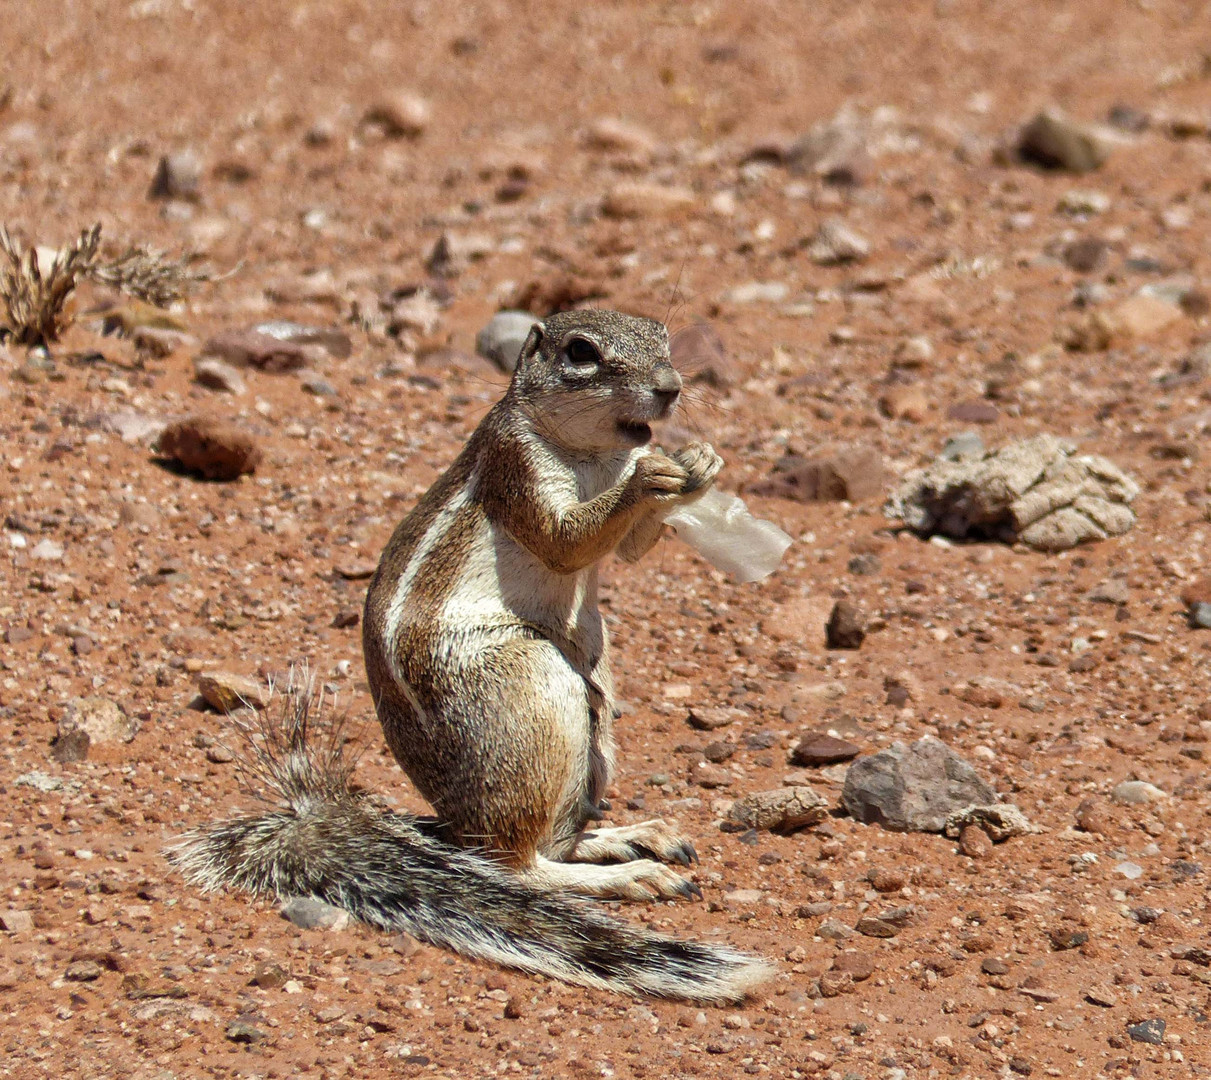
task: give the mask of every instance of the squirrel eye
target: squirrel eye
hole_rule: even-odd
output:
[[[580,367],[598,366],[602,359],[596,347],[586,339],[577,337],[568,342],[565,351],[568,360],[573,366]]]

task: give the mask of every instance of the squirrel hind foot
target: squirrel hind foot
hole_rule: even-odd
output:
[[[694,845],[661,819],[652,819],[635,825],[588,829],[578,837],[566,861],[582,863],[614,863],[650,859],[688,867],[699,862]]]

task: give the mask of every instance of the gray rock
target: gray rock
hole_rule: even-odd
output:
[[[285,901],[280,910],[283,917],[302,929],[316,929],[341,930],[348,926],[350,919],[349,913],[343,909],[309,897],[294,897]]]
[[[1166,793],[1161,789],[1145,781],[1132,780],[1121,782],[1114,787],[1111,794],[1114,801],[1123,805],[1142,805],[1161,800],[1167,797]]]
[[[1018,151],[1023,158],[1050,168],[1056,168],[1079,173],[1089,172],[1101,166],[1122,138],[1096,125],[1080,124],[1056,109],[1044,109],[1022,129],[1018,143]]]
[[[127,716],[117,703],[99,695],[72,699],[67,704],[64,715],[58,723],[58,739],[71,738],[77,731],[87,734],[91,744],[127,743],[133,740],[139,729],[140,724],[137,718]]]
[[[956,538],[979,538],[1021,542],[1047,553],[1066,550],[1082,542],[1120,535],[1132,527],[1136,516],[1129,505],[1140,492],[1135,481],[1106,458],[1074,455],[1074,446],[1047,434],[1012,443],[982,456],[950,461],[940,458],[926,468],[909,474],[884,508],[886,513],[924,535],[940,534]]]
[[[37,770],[35,770],[18,776],[14,781],[14,785],[29,787],[37,791],[44,793],[60,790],[63,786],[63,782],[57,777],[52,776]]]
[[[490,361],[503,372],[510,373],[515,369],[521,349],[531,329],[537,320],[529,311],[504,310],[497,313],[476,336],[476,353]]]
[[[820,265],[834,265],[860,261],[866,258],[870,252],[870,243],[839,218],[831,218],[822,223],[809,245],[808,254],[812,261]]]
[[[252,326],[252,332],[282,341],[303,345],[314,345],[335,359],[344,359],[350,357],[352,350],[352,340],[346,332],[333,327],[316,327],[285,320],[272,320]]]
[[[217,357],[204,357],[197,357],[194,362],[195,382],[206,388],[236,395],[244,394],[246,387],[245,383],[237,368]]]
[[[1145,1020],[1127,1027],[1127,1033],[1133,1041],[1156,1045],[1163,1045],[1166,1028],[1166,1020],[1159,1018]]]
[[[1211,629],[1211,603],[1203,602],[1193,604],[1190,610],[1189,617],[1190,624],[1192,628],[1202,628]]]
[[[846,811],[857,820],[868,823],[880,823],[891,830],[941,832],[951,814],[972,805],[987,806],[995,803],[995,791],[982,780],[971,766],[937,739],[927,736],[910,745],[895,743],[892,747],[856,761],[847,772],[841,798]]]
[[[956,461],[971,457],[983,457],[986,452],[986,448],[980,435],[976,432],[963,432],[947,439],[941,452],[941,458],[948,461]]]
[[[831,649],[860,649],[866,635],[865,621],[859,609],[848,601],[840,600],[835,603],[825,628],[826,646]]]

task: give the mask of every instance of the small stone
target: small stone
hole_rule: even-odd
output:
[[[1096,586],[1087,593],[1085,599],[1091,602],[1118,605],[1126,604],[1129,599],[1129,588],[1125,578],[1117,577],[1104,581]]]
[[[148,198],[154,200],[173,200],[198,201],[200,194],[200,184],[202,173],[202,162],[194,151],[187,149],[161,157],[148,192]]]
[[[336,359],[346,359],[352,354],[352,340],[347,332],[336,327],[308,325],[287,320],[276,319],[260,323],[251,328],[251,333],[271,338],[277,341],[303,347],[305,357],[312,363],[317,363],[324,355]]]
[[[214,764],[228,764],[235,760],[235,756],[232,750],[228,747],[222,744],[217,744],[207,748],[205,756],[208,761]]]
[[[819,978],[820,995],[825,998],[830,998],[853,992],[854,979],[851,973],[845,971],[831,970],[822,974]]]
[[[854,982],[861,982],[871,978],[877,969],[876,957],[871,952],[842,952],[833,959],[833,970],[850,974]]]
[[[8,909],[9,910],[0,910],[0,930],[14,934],[32,932],[34,924],[32,915],[29,911]]]
[[[976,773],[972,767],[937,739],[927,736],[910,745],[896,743],[890,748],[857,760],[848,770],[842,793],[842,803],[848,813],[858,821],[883,824],[887,828],[913,831],[942,832],[950,813],[974,805],[988,806],[995,802],[995,793]]]
[[[1089,941],[1089,935],[1087,931],[1068,926],[1052,928],[1048,935],[1053,948],[1058,951],[1066,951],[1079,947]]]
[[[931,400],[922,387],[916,384],[892,386],[882,394],[879,401],[880,409],[889,419],[904,420],[916,423],[924,420],[931,410]]]
[[[261,451],[250,434],[235,425],[219,420],[196,416],[167,425],[158,441],[158,452],[164,457],[177,462],[185,469],[211,480],[231,481],[246,473],[253,472],[261,460]]]
[[[734,802],[728,812],[728,821],[746,828],[763,829],[785,833],[789,833],[824,820],[828,813],[828,803],[810,787],[804,785],[750,794]]]
[[[339,391],[331,381],[316,372],[299,371],[299,385],[305,391],[317,397],[339,397]]]
[[[1044,109],[1023,128],[1018,141],[1018,151],[1024,159],[1052,168],[1081,173],[1092,171],[1103,164],[1118,141],[1112,134],[1097,126],[1077,123],[1057,109]]]
[[[816,935],[827,940],[844,940],[852,936],[853,931],[846,925],[836,920],[829,919],[822,921],[815,931]]]
[[[826,646],[831,649],[857,649],[861,647],[866,635],[865,619],[859,609],[849,601],[841,600],[836,602],[825,628]]]
[[[688,713],[687,720],[691,727],[704,731],[712,731],[730,725],[736,721],[745,719],[747,715],[746,711],[729,707],[693,706]]]
[[[637,158],[650,157],[657,149],[657,141],[651,133],[638,125],[615,118],[603,117],[593,122],[586,133],[585,141],[591,148],[604,151],[624,153]]]
[[[1086,832],[1097,835],[1105,835],[1113,831],[1113,826],[1110,818],[1103,804],[1096,799],[1086,798],[1078,807],[1075,815],[1077,827]]]
[[[102,744],[127,743],[133,740],[139,729],[140,724],[137,718],[129,717],[117,703],[99,695],[70,699],[57,726],[59,739],[71,737],[78,731],[85,733],[92,745]]]
[[[670,337],[670,351],[672,364],[681,374],[695,384],[704,384],[718,390],[728,390],[737,380],[736,372],[728,357],[722,338],[712,325],[702,322],[694,322],[678,330]]]
[[[981,963],[981,971],[985,974],[996,976],[1007,974],[1010,969],[1009,965],[1002,959],[995,957],[987,957]]]
[[[721,764],[731,758],[737,749],[736,744],[723,740],[718,740],[707,745],[702,752],[707,761],[716,764]]]
[[[897,892],[908,884],[908,876],[900,869],[878,868],[869,872],[867,878],[872,888],[881,893]]]
[[[323,360],[326,353],[320,346],[279,337],[253,329],[225,331],[211,338],[202,349],[202,358],[215,358],[237,368],[252,368],[271,373],[283,373],[301,370]]]
[[[636,219],[671,216],[685,211],[696,203],[696,198],[692,190],[682,187],[635,181],[628,181],[616,185],[603,200],[602,211],[605,216],[617,219]]]
[[[1192,628],[1199,629],[1211,629],[1211,603],[1203,602],[1195,603],[1190,609],[1189,616],[1189,621]]]
[[[66,553],[64,545],[49,538],[45,538],[37,543],[30,551],[30,556],[35,559],[45,561],[57,561],[62,559]]]
[[[750,281],[730,288],[722,295],[725,301],[733,304],[778,303],[785,299],[791,290],[785,281]]]
[[[869,137],[864,125],[844,116],[837,116],[814,127],[788,147],[771,146],[776,156],[792,173],[819,177],[826,183],[841,186],[855,186],[866,182],[873,167],[872,157],[868,143]]]
[[[899,932],[897,926],[892,923],[881,918],[868,916],[860,919],[854,928],[857,932],[866,936],[878,938],[888,938],[895,937]]]
[[[1121,782],[1115,786],[1111,793],[1114,801],[1123,805],[1142,805],[1158,801],[1167,798],[1167,794],[1161,789],[1145,781],[1134,780]]]
[[[1063,249],[1062,258],[1069,268],[1080,273],[1092,273],[1102,268],[1107,261],[1109,248],[1105,241],[1095,237],[1084,237],[1069,244]]]
[[[1114,868],[1115,872],[1130,880],[1136,880],[1143,875],[1143,869],[1139,864],[1128,861],[1124,861],[1116,864]]]
[[[200,674],[197,681],[199,693],[217,711],[230,715],[248,707],[260,712],[270,703],[268,693],[258,680],[225,671],[216,671]]]
[[[857,502],[877,496],[883,491],[885,471],[882,455],[876,447],[853,445],[840,448],[832,454],[811,460],[790,456],[777,463],[770,478],[749,487],[755,494],[776,496],[804,502],[843,500]]]
[[[427,100],[411,90],[399,90],[372,104],[362,116],[362,125],[376,129],[385,137],[391,139],[408,138],[412,139],[419,138],[431,123],[431,108]]]
[[[345,929],[350,923],[349,913],[343,909],[309,897],[294,897],[285,901],[280,910],[284,918],[303,929],[320,929],[338,931]]]
[[[97,980],[102,975],[103,971],[101,964],[94,960],[85,959],[75,961],[68,965],[63,975],[68,981],[85,982],[91,982]]]
[[[510,995],[506,1001],[503,1012],[505,1019],[519,1019],[525,1017],[524,999],[516,995]]]
[[[993,841],[983,829],[976,825],[968,825],[961,832],[959,838],[959,848],[965,856],[975,859],[984,859],[993,852]]]
[[[267,1034],[250,1022],[237,1019],[229,1023],[225,1030],[225,1035],[228,1040],[236,1044],[252,1045],[262,1042],[268,1038]]]
[[[359,624],[361,616],[361,611],[357,608],[346,608],[337,612],[333,619],[332,625],[334,628],[343,629],[355,627]]]
[[[1126,1026],[1128,1035],[1132,1041],[1155,1045],[1163,1045],[1166,1028],[1166,1020],[1159,1018],[1155,1018]]]
[[[195,382],[206,388],[237,395],[244,394],[246,387],[243,378],[235,367],[216,357],[199,357],[194,360]]]
[[[61,764],[71,764],[86,760],[91,746],[91,739],[87,731],[80,728],[57,736],[51,748],[51,758]]]
[[[950,406],[947,411],[947,416],[950,420],[963,423],[977,423],[984,424],[995,423],[1000,417],[1000,413],[997,407],[988,402],[976,401],[969,401]]]
[[[706,789],[718,789],[731,786],[734,782],[734,778],[728,770],[719,765],[706,761],[692,763],[688,780]]]
[[[1063,213],[1083,216],[1103,213],[1109,209],[1111,205],[1110,197],[1103,192],[1095,189],[1073,189],[1065,193],[1060,199],[1056,208]]]
[[[1087,988],[1083,993],[1083,997],[1092,1004],[1105,1008],[1115,1007],[1118,1003],[1118,997],[1112,990],[1103,985],[1096,984]]]
[[[530,313],[524,311],[504,310],[494,315],[476,337],[476,354],[487,359],[505,373],[512,373],[516,367],[520,351],[537,319]]]
[[[277,963],[265,961],[258,964],[253,975],[251,983],[262,989],[276,989],[282,987],[290,977],[288,971]]]
[[[1211,578],[1202,578],[1182,589],[1180,596],[1181,602],[1191,609],[1199,604],[1211,604]]]
[[[860,747],[853,743],[830,734],[826,731],[816,731],[805,734],[792,750],[790,759],[792,764],[803,766],[819,766],[845,761],[857,756],[861,751]]]
[[[870,252],[870,243],[839,218],[830,218],[821,224],[817,232],[808,245],[808,256],[819,265],[835,265],[865,260]]]

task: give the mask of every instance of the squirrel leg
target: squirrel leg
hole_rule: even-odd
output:
[[[629,826],[595,828],[581,832],[571,852],[565,857],[566,861],[582,863],[612,863],[646,859],[654,859],[686,866],[699,862],[693,844],[662,819],[655,819]]]
[[[540,856],[534,866],[521,872],[524,881],[543,891],[561,890],[595,898],[640,901],[659,899],[701,899],[702,893],[696,884],[680,876],[660,863],[646,859],[607,865],[556,862]]]

